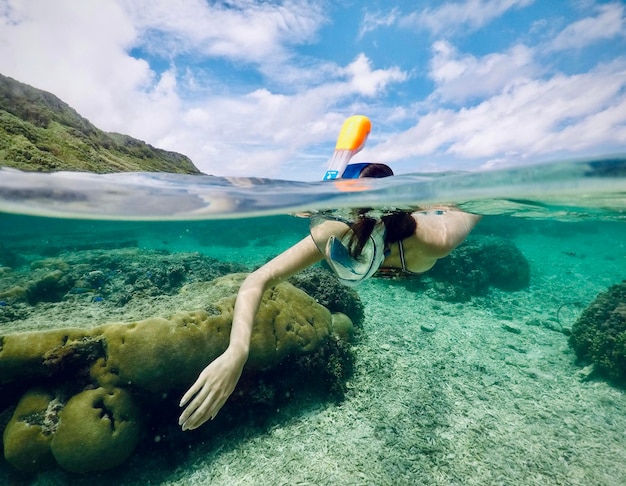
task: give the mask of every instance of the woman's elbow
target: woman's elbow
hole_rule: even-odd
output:
[[[456,220],[447,228],[441,241],[438,248],[439,258],[447,256],[462,243],[463,243],[478,222],[481,218],[481,216],[468,213],[459,213]]]
[[[263,272],[262,267],[247,275],[242,284],[242,288],[249,288],[258,287],[264,289],[268,283],[268,279],[267,272]]]
[[[460,243],[456,241],[447,240],[439,243],[430,247],[429,256],[435,260],[443,258],[449,255]]]

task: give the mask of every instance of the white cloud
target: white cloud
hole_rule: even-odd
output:
[[[174,127],[169,140],[162,140],[162,145],[172,145],[189,147],[186,153],[206,172],[245,175],[262,175],[268,177],[287,177],[281,169],[296,159],[304,160],[313,156],[306,157],[306,148],[335,139],[345,117],[345,106],[355,95],[369,97],[378,95],[393,83],[402,82],[407,76],[398,69],[380,70],[372,69],[369,59],[362,54],[344,68],[337,67],[335,76],[325,82],[290,95],[274,93],[263,87],[243,96],[219,96],[196,102],[194,108],[188,110],[178,126]],[[292,178],[298,175],[292,172]]]
[[[400,82],[406,80],[407,75],[398,68],[394,67],[387,70],[380,69],[378,70],[372,70],[371,62],[364,54],[360,54],[355,60],[345,68],[345,73],[349,76],[351,85],[355,92],[367,96],[373,96],[385,89],[387,85],[393,82]]]
[[[381,27],[388,27],[394,25],[397,21],[399,16],[399,12],[397,8],[393,8],[388,12],[366,12],[361,23],[358,36],[359,39],[368,33],[376,30]]]
[[[490,96],[510,88],[535,74],[536,69],[533,64],[533,50],[523,45],[517,45],[503,53],[494,53],[478,58],[469,54],[460,54],[455,47],[446,41],[439,41],[434,43],[429,75],[436,84],[436,89],[432,96],[441,101],[462,102],[479,97]]]
[[[231,12],[196,1],[179,2],[175,9],[170,2],[155,2],[146,17],[138,20],[139,3],[128,1],[117,3],[106,0],[93,0],[89,2],[34,0],[28,4],[15,0],[0,19],[0,72],[39,88],[53,92],[101,129],[126,133],[160,147],[185,153],[204,171],[221,174],[280,176],[280,167],[297,157],[305,161],[307,147],[334,139],[342,122],[346,105],[359,96],[372,97],[384,91],[390,84],[403,81],[407,76],[397,68],[375,69],[368,58],[361,54],[345,67],[326,61],[318,62],[315,74],[293,64],[269,58],[271,52],[288,53],[288,44],[313,36],[316,20],[295,13],[304,2],[285,2],[283,6],[254,2],[231,3]],[[184,88],[198,86],[194,73],[185,68],[179,73],[174,66],[161,73],[155,73],[145,61],[133,58],[128,52],[146,39],[160,37],[180,40],[179,45],[227,56],[233,50],[236,59],[241,59],[246,48],[248,59],[269,64],[297,85],[290,96],[261,89],[239,95],[226,89],[218,93],[199,88],[191,104],[180,97]],[[257,15],[255,27],[245,25],[250,16]],[[211,25],[215,27],[210,35],[203,32]],[[208,14],[218,12],[217,21]]]
[[[154,73],[145,61],[136,59],[126,54],[136,37],[136,30],[123,11],[113,2],[105,0],[94,0],[89,2],[33,0],[26,2],[15,0],[9,2],[12,17],[0,17],[0,71],[21,81],[52,92],[74,107],[82,114],[104,124],[107,130],[123,130],[126,126],[127,117],[138,111],[147,100],[145,95],[157,80]]]
[[[548,75],[539,50],[520,43],[505,50],[480,56],[458,51],[449,41],[434,42],[427,76],[435,83],[433,93],[418,92],[407,72],[393,66],[380,70],[365,53],[351,52],[351,61],[338,63],[333,56],[311,59],[294,55],[294,46],[313,42],[327,18],[315,0],[209,2],[202,0],[154,0],[148,9],[140,0],[28,0],[0,0],[0,72],[54,93],[102,129],[126,133],[161,147],[187,154],[201,169],[214,174],[301,178],[304,164],[323,164],[327,155],[319,155],[318,148],[334,141],[346,113],[368,113],[376,125],[364,156],[391,162],[413,157],[445,157],[450,165],[465,161],[497,163],[568,151],[600,150],[613,144],[626,144],[626,61],[622,59],[580,75]],[[475,30],[508,10],[530,5],[530,0],[469,0],[444,4],[412,16],[409,21],[438,34],[462,25]],[[555,48],[577,47],[609,35],[618,36],[615,11],[624,31],[624,8],[615,2],[599,8],[595,16],[566,27],[554,41]],[[202,60],[221,57],[269,82],[233,88],[216,71],[197,69]],[[361,33],[404,21],[396,9],[386,14],[364,16]],[[166,64],[157,71],[145,61],[130,56],[135,48],[150,49]],[[390,106],[378,97],[398,90],[398,106]],[[193,58],[198,64],[186,65],[181,58]],[[425,115],[407,128],[418,112]],[[307,174],[317,171],[308,167]]]
[[[626,142],[626,62],[616,62],[596,68],[588,73],[569,76],[556,75],[546,80],[527,80],[487,99],[475,106],[458,110],[439,109],[426,114],[411,128],[388,138],[386,142],[370,149],[368,155],[376,160],[395,161],[416,157],[441,155],[469,160],[486,160],[496,158],[503,162],[517,162],[553,154],[579,154],[584,151],[602,153],[609,147]]]
[[[180,0],[174,4],[171,0],[152,0],[147,8],[144,0],[121,0],[122,4],[139,30],[147,47],[167,57],[187,51],[208,55],[259,63],[267,62],[288,55],[285,46],[303,43],[311,40],[325,19],[320,6],[308,0],[287,0],[281,3],[248,1],[212,2],[197,0]]]
[[[512,8],[522,8],[532,4],[535,0],[466,0],[461,2],[447,2],[435,8],[427,8],[415,13],[410,14],[401,21],[402,25],[410,26],[415,25],[429,30],[436,35],[463,27],[473,30],[479,29]]]
[[[616,3],[601,5],[597,7],[598,15],[593,17],[588,17],[573,23],[566,27],[552,42],[550,46],[551,50],[560,50],[585,47],[595,42],[613,38],[626,36],[626,10],[623,4]]]

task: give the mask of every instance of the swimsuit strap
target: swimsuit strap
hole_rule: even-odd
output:
[[[376,273],[376,276],[384,278],[398,278],[414,276],[421,275],[421,272],[413,272],[407,269],[405,257],[404,249],[402,241],[398,241],[399,255],[401,264],[401,268],[393,267],[379,267]]]
[[[402,267],[402,272],[407,272],[403,244],[401,239],[398,243],[400,259]]]

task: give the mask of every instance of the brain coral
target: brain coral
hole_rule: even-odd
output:
[[[56,411],[52,405],[55,399],[54,395],[45,390],[37,388],[29,390],[20,400],[14,413],[3,434],[4,455],[6,460],[16,468],[23,471],[37,471],[45,469],[55,463],[50,450],[50,445],[57,420],[55,415]]]
[[[133,451],[138,443],[141,430],[141,411],[128,391],[119,388],[107,390],[103,388],[97,388],[84,391],[72,397],[59,413],[58,427],[51,441],[51,452],[60,466],[69,471],[80,473],[107,469],[121,464]]]
[[[160,402],[153,397],[166,397],[171,390],[178,391],[189,386],[206,364],[223,352],[228,343],[236,293],[245,275],[235,274],[216,279],[211,284],[204,310],[177,313],[169,319],[155,318],[129,323],[109,323],[90,330],[70,329],[0,335],[0,385],[10,390],[18,382],[22,388],[22,399],[16,393],[13,404],[19,402],[4,432],[3,443],[5,458],[18,469],[35,472],[56,462],[65,470],[82,473],[110,468],[122,463],[134,450],[142,431],[141,408],[136,403],[140,397],[151,396],[156,407]],[[352,334],[352,323],[346,315],[334,315],[301,290],[288,283],[282,283],[264,293],[253,329],[247,370],[271,370],[290,357],[306,356],[316,352],[326,353],[323,362],[310,361],[320,367],[348,363],[350,357],[341,346],[327,346],[331,334],[347,340]],[[343,373],[332,372],[320,375],[339,380],[345,378]],[[312,376],[301,376],[298,381],[305,382]],[[40,383],[46,383],[51,389],[41,389]]]

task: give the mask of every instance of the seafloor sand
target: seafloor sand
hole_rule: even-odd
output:
[[[228,426],[188,448],[166,456],[163,449],[141,450],[121,469],[83,478],[57,471],[43,474],[32,481],[9,472],[6,464],[0,465],[0,481],[4,484],[71,484],[324,485],[420,485],[626,485],[626,398],[624,392],[600,380],[584,381],[561,328],[571,326],[579,313],[603,290],[626,277],[626,231],[623,225],[566,224],[555,226],[525,222],[514,240],[531,263],[532,276],[530,289],[514,293],[492,290],[488,297],[474,298],[470,303],[456,304],[438,301],[401,282],[373,279],[357,289],[366,305],[365,329],[356,346],[357,364],[345,401],[337,405],[299,396],[262,426],[246,420],[239,426]],[[61,318],[60,310],[52,305],[43,306],[32,322]],[[190,295],[161,300],[165,307],[194,304]],[[120,315],[106,317],[92,307],[81,319],[120,320]],[[150,309],[137,309],[135,319]],[[3,333],[11,329],[11,323],[3,325]]]

